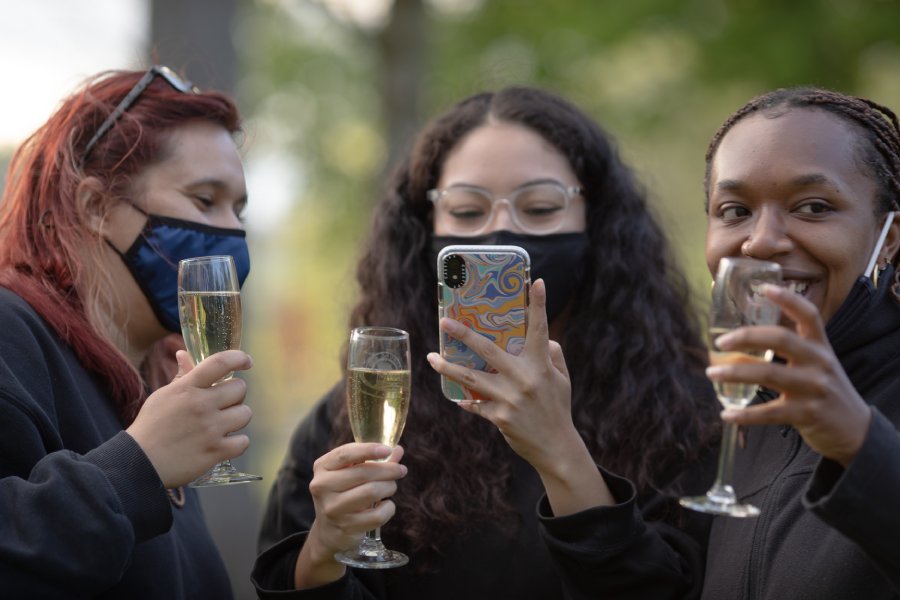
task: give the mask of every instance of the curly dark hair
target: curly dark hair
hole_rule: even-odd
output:
[[[856,142],[857,158],[861,167],[868,170],[871,177],[878,185],[878,195],[875,209],[880,214],[900,210],[900,122],[892,110],[871,100],[817,87],[800,86],[789,88],[780,88],[755,97],[732,114],[721,126],[712,139],[707,150],[704,185],[706,193],[706,208],[708,212],[709,183],[713,160],[722,140],[735,124],[748,116],[759,113],[768,118],[778,118],[793,108],[820,110],[831,114],[849,125],[852,130],[858,133]],[[894,285],[894,294],[900,302],[900,269],[896,269]],[[900,266],[900,252],[891,259],[894,267]]]
[[[540,134],[568,159],[582,186],[587,208],[586,232],[591,244],[584,281],[572,302],[562,344],[573,383],[573,420],[598,463],[635,481],[640,490],[660,489],[715,441],[718,432],[717,403],[703,372],[707,358],[690,305],[689,285],[673,262],[668,242],[648,207],[646,195],[604,131],[580,110],[552,93],[532,88],[512,87],[493,93],[480,93],[461,102],[423,128],[409,154],[392,175],[386,192],[376,208],[368,239],[356,271],[361,295],[351,314],[351,327],[373,324],[403,328],[409,332],[413,358],[412,403],[403,439],[409,472],[393,499],[399,509],[386,528],[393,544],[417,552],[417,563],[472,524],[510,520],[513,513],[506,495],[514,455],[493,425],[460,409],[442,396],[438,375],[426,364],[425,353],[438,348],[436,270],[432,249],[432,206],[425,193],[437,184],[446,157],[466,135],[488,121],[520,124]],[[335,444],[352,440],[344,406],[334,406]]]

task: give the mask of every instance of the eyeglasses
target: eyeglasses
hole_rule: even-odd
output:
[[[83,155],[82,162],[86,160],[96,143],[114,126],[117,121],[134,103],[152,82],[156,76],[162,77],[176,90],[183,93],[199,93],[200,90],[189,81],[183,79],[167,66],[155,65],[148,70],[104,121],[87,144]]]
[[[540,182],[522,186],[503,198],[498,198],[483,188],[463,185],[453,186],[442,190],[434,189],[427,191],[427,198],[435,204],[436,215],[451,234],[464,235],[477,235],[483,232],[491,222],[498,203],[504,202],[509,207],[513,222],[525,232],[539,234],[550,233],[561,227],[571,200],[582,193],[581,187],[565,186],[557,182]]]

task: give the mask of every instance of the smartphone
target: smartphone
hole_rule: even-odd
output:
[[[524,349],[527,324],[527,310],[530,285],[530,259],[527,252],[518,246],[468,245],[452,245],[441,249],[437,259],[439,316],[456,320],[489,339],[504,351],[517,355]],[[494,371],[483,359],[461,342],[440,332],[440,352],[447,361],[470,368],[490,372]],[[464,400],[478,402],[484,399],[476,392],[442,375],[442,391],[447,398],[457,403]]]

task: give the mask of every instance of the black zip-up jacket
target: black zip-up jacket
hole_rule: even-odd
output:
[[[542,533],[571,593],[577,598],[701,598],[705,600],[805,600],[842,599],[887,600],[900,598],[900,350],[900,307],[886,285],[876,291],[862,277],[826,329],[833,348],[857,391],[872,407],[872,422],[862,448],[847,469],[814,453],[793,428],[772,426],[746,428],[746,447],[737,451],[734,482],[741,500],[755,504],[763,511],[757,519],[715,518],[710,537],[699,544],[689,536],[669,531],[665,535],[643,523],[633,504],[633,488],[627,480],[605,475],[620,505],[598,508],[564,518],[553,518],[544,502],[542,506]],[[691,567],[706,552],[705,575]],[[885,273],[885,280],[892,281],[892,273]]]

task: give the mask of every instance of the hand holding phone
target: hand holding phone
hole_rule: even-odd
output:
[[[454,319],[490,340],[505,352],[516,355],[523,351],[527,327],[526,316],[530,283],[530,260],[526,250],[516,246],[485,246],[453,245],[441,250],[437,258],[439,306],[439,316]],[[450,362],[470,368],[490,372],[494,371],[484,360],[461,342],[442,332],[440,336],[441,355]],[[442,391],[447,398],[456,402],[465,401],[480,402],[483,398],[478,393],[442,375]]]

